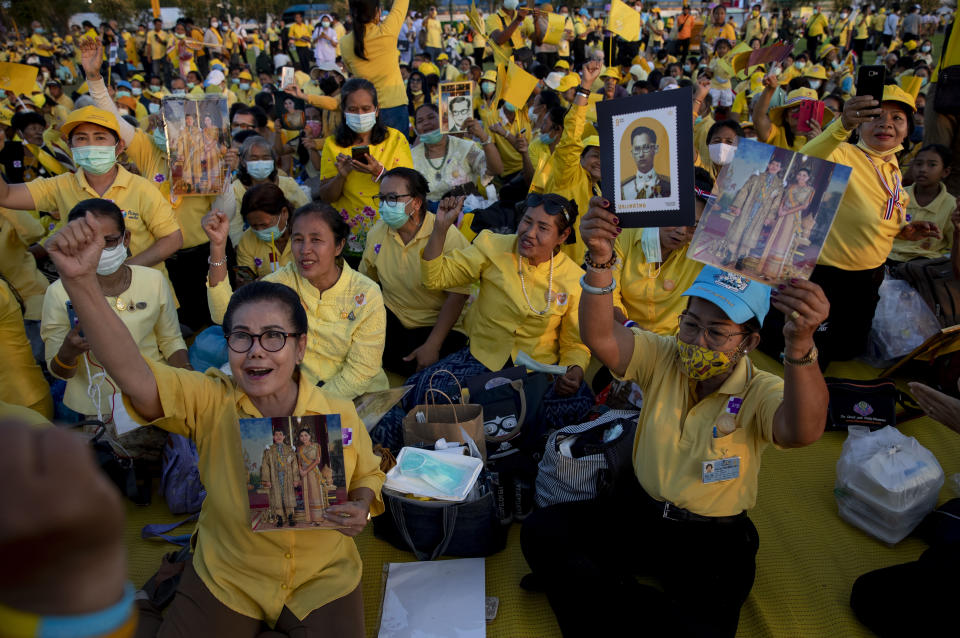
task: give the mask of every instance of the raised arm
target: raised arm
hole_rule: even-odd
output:
[[[766,143],[769,140],[772,129],[772,124],[769,118],[768,112],[772,98],[778,87],[778,80],[775,74],[769,73],[762,79],[764,89],[754,106],[753,111],[753,122],[758,136],[758,140]]]
[[[850,99],[845,103],[841,117],[835,118],[831,124],[816,137],[808,141],[800,150],[801,154],[809,155],[823,159],[831,159],[833,154],[849,137],[851,132],[860,124],[872,120],[873,116],[882,114],[879,104],[870,96],[859,96]]]
[[[100,225],[94,215],[88,213],[86,217],[69,223],[47,243],[47,251],[57,268],[64,287],[84,328],[84,336],[95,355],[141,417],[152,421],[164,415],[154,374],[143,358],[127,328],[107,303],[97,280],[96,271],[104,244]]]
[[[81,54],[81,63],[86,75],[90,95],[93,99],[97,107],[112,113],[116,117],[120,130],[120,137],[128,148],[133,139],[136,130],[121,117],[114,102],[110,97],[100,72],[101,64],[103,57],[103,48],[100,40],[92,38],[82,38],[76,45]]]

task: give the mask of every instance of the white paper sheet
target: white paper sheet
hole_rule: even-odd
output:
[[[486,638],[485,605],[485,562],[483,558],[463,559],[399,563],[390,563],[388,573],[378,638]]]

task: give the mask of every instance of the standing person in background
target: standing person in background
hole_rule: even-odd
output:
[[[884,22],[882,37],[883,46],[888,50],[893,40],[897,36],[899,29],[900,15],[899,17],[900,7],[899,3],[894,3]]]
[[[817,59],[817,50],[824,35],[829,37],[830,33],[828,21],[821,11],[819,6],[815,6],[813,15],[808,22],[806,30],[807,52],[811,59]]]
[[[921,26],[920,5],[913,5],[910,9],[908,14],[904,17],[902,27],[902,38],[903,42],[914,41],[918,41],[920,37]]]
[[[295,47],[300,68],[303,72],[308,73],[313,64],[313,55],[310,49],[311,45],[311,30],[308,24],[304,23],[303,13],[297,13],[295,17],[295,23],[290,27],[288,38],[290,45]]]
[[[425,37],[424,51],[429,54],[432,61],[436,61],[442,50],[442,26],[438,16],[437,8],[434,6],[430,6],[427,17],[423,22],[423,28],[426,32]]]
[[[677,18],[677,24],[678,28],[677,35],[677,45],[678,59],[685,60],[689,52],[690,42],[692,34],[692,29],[695,22],[695,18],[690,12],[690,8],[688,4],[684,3],[681,14]]]
[[[163,30],[162,25],[162,20],[156,19],[154,22],[154,30],[147,34],[146,39],[146,44],[150,54],[150,63],[153,76],[162,77],[168,82],[170,78],[170,64],[167,54],[167,49],[172,43],[172,39],[169,33]]]
[[[401,26],[406,16],[410,0],[395,0],[386,19],[381,22],[381,11],[378,0],[351,0],[350,8],[354,29],[340,40],[343,62],[350,74],[373,82],[379,100],[380,120],[385,126],[398,130],[406,137],[409,132],[409,116],[403,79],[400,73],[397,45]]]
[[[339,40],[335,30],[332,26],[330,15],[324,15],[314,31],[315,51],[317,66],[323,63],[330,64],[336,62],[337,52],[337,47]]]
[[[857,57],[857,62],[862,62],[869,36],[869,28],[873,13],[873,9],[869,7],[863,7],[855,20],[851,36],[850,46]]]

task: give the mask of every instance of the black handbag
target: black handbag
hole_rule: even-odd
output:
[[[467,557],[486,557],[505,549],[509,526],[501,524],[490,476],[484,473],[478,481],[481,495],[473,501],[453,502],[435,500],[425,501],[407,497],[388,489],[382,489],[382,495],[386,511],[373,519],[374,535],[399,549],[412,552],[418,560],[434,560],[442,556]]]
[[[837,378],[825,378],[830,396],[827,418],[827,430],[845,430],[851,425],[868,426],[871,431],[888,426],[897,426],[896,405],[901,393],[890,378],[881,378],[870,380],[861,380]]]
[[[138,473],[134,457],[118,453],[111,442],[104,437],[107,431],[102,422],[94,420],[82,422],[76,425],[99,425],[98,430],[90,441],[96,461],[101,469],[116,486],[122,494],[138,505],[147,505],[151,504],[152,483],[149,473]]]
[[[483,421],[487,444],[488,458],[497,458],[497,451],[503,452],[515,448],[525,450],[542,448],[545,432],[538,426],[542,422],[541,413],[542,400],[552,382],[550,375],[541,372],[529,374],[524,367],[518,366],[496,372],[482,374],[466,380],[470,403],[480,405],[483,410]]]

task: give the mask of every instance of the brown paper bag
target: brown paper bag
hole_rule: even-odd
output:
[[[479,450],[482,458],[486,462],[486,450],[482,406],[475,404],[456,404],[443,392],[431,387],[427,392],[426,403],[414,407],[403,419],[404,435],[404,445],[417,447],[432,446],[440,437],[452,442],[467,443],[460,428],[473,439]],[[446,398],[448,404],[437,404],[434,399],[438,395]],[[422,413],[426,420],[421,422],[417,418],[417,413]]]

